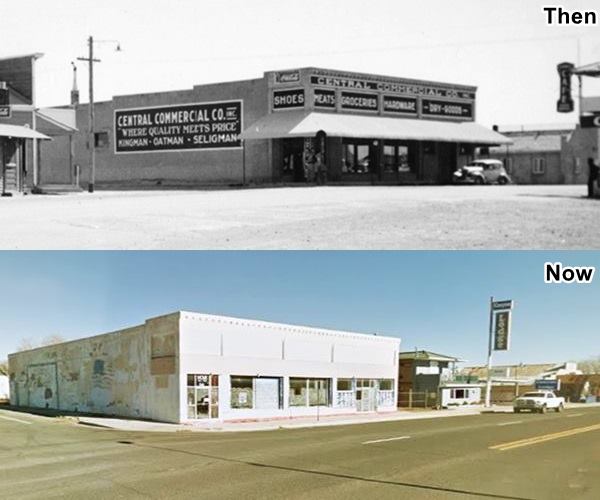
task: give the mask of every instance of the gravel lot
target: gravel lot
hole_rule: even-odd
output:
[[[286,187],[238,190],[103,192],[60,195],[31,195],[0,199],[0,248],[5,249],[600,249],[600,201],[585,198],[586,186],[326,186],[321,187]]]

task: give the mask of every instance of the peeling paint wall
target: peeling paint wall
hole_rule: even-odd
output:
[[[9,355],[9,371],[11,394],[11,404],[15,405],[145,418],[166,421],[178,421],[179,394],[177,352],[179,329],[179,313],[146,320],[145,324],[107,334]]]

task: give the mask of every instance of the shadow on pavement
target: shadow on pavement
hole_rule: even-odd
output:
[[[106,418],[108,419],[113,418],[122,418],[115,414],[107,415],[109,414],[96,413],[80,412],[45,408],[13,406],[7,403],[0,403],[0,410],[5,410],[19,413],[36,415],[41,416],[58,418],[67,417],[83,417]],[[143,418],[127,417],[127,420],[131,420],[157,423],[157,421]]]
[[[600,198],[591,198],[586,195],[572,195],[554,194],[550,193],[546,194],[524,193],[520,193],[515,196],[520,197],[545,198],[571,199],[578,200],[588,200],[594,202],[600,201]]]
[[[132,441],[123,440],[117,442],[121,444],[167,451],[195,456],[255,467],[278,470],[343,479],[386,485],[398,486],[402,487],[464,495],[511,500],[534,500],[527,497],[519,497],[507,495],[488,493],[426,485],[379,479],[329,472],[305,469],[285,466],[261,463],[194,452],[144,444],[139,444]]]

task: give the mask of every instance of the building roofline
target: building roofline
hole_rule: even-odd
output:
[[[44,53],[38,52],[34,52],[36,53],[32,53],[17,55],[4,57],[0,57],[0,61],[4,61],[12,59],[30,58],[34,59],[38,59],[44,56]]]
[[[8,354],[9,357],[38,350],[60,345],[64,345],[84,340],[88,340],[120,333],[142,327],[149,321],[172,316],[177,316],[181,319],[185,317],[184,315],[190,315],[207,320],[216,320],[243,323],[249,325],[267,328],[287,329],[291,331],[315,333],[365,339],[365,338],[378,341],[400,343],[401,339],[397,337],[329,329],[300,325],[289,324],[219,315],[214,315],[182,310],[172,312],[147,318],[141,323],[121,328],[108,332],[78,338],[55,344],[50,344]]]
[[[360,72],[356,71],[309,66],[307,67],[293,68],[270,70],[265,73],[272,73],[292,71],[303,71],[308,72],[312,71],[317,72],[337,73],[341,77],[347,76],[348,74],[352,74],[362,78],[368,79],[397,80],[395,81],[409,82],[412,84],[445,87],[450,86],[458,88],[462,90],[477,91],[477,86],[430,80],[426,80],[413,78],[378,74]]]
[[[437,360],[444,360],[458,362],[462,361],[462,359],[451,356],[435,353],[431,351],[423,350],[419,350],[417,351],[404,351],[399,353],[400,359],[426,359],[434,361]],[[422,354],[421,356],[418,354]]]
[[[184,319],[186,314],[209,321],[224,321],[237,324],[245,324],[251,326],[256,326],[265,328],[280,329],[299,332],[313,333],[317,333],[329,335],[359,338],[368,338],[372,340],[391,341],[397,343],[401,342],[400,338],[396,337],[352,331],[338,330],[317,327],[305,325],[290,324],[258,319],[252,319],[221,315],[215,315],[183,310],[179,311]]]

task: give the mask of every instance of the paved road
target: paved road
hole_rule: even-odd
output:
[[[561,414],[496,414],[322,428],[241,433],[132,433],[78,426],[68,421],[0,410],[0,495],[5,498],[245,498],[391,498],[432,499],[492,498],[509,499],[600,499],[600,408],[567,410]]]
[[[341,187],[317,187],[208,191],[98,192],[56,196],[23,196],[0,199],[0,248],[5,249],[600,249],[600,232],[598,228],[600,201],[585,199],[586,186],[361,186]]]

